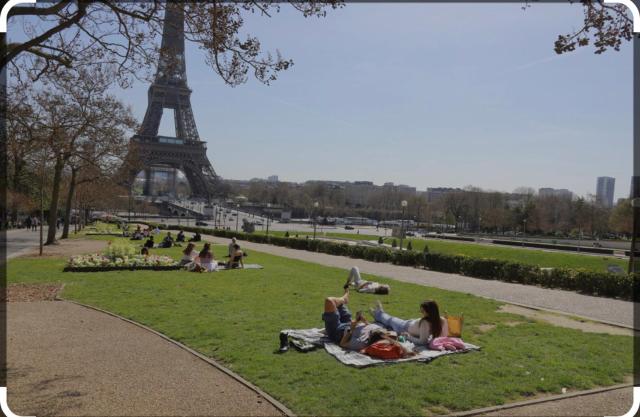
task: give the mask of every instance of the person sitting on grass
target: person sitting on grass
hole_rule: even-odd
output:
[[[358,266],[351,267],[351,269],[346,283],[344,287],[354,286],[357,291],[361,293],[389,294],[390,290],[390,286],[386,284],[382,284],[372,281],[367,281],[361,278]]]
[[[140,253],[142,255],[147,256],[149,255],[149,251],[147,247],[145,246],[143,246]]]
[[[229,269],[244,268],[244,264],[243,259],[245,255],[238,244],[234,244],[232,248],[234,250],[230,254],[230,258],[226,266]]]
[[[185,236],[183,231],[181,230],[180,230],[176,237],[176,242],[185,242]]]
[[[198,255],[198,253],[194,250],[195,248],[195,244],[191,243],[189,243],[185,249],[182,252],[183,255],[180,261],[180,266],[184,266],[193,262],[194,260]]]
[[[231,241],[228,245],[228,257],[231,259],[236,250],[235,247],[238,246],[239,248],[239,245],[237,245],[237,242],[235,237],[232,237]]]
[[[375,323],[370,324],[360,311],[356,315],[356,320],[352,320],[351,313],[346,305],[349,301],[349,291],[347,287],[342,297],[326,297],[324,305],[324,312],[322,316],[325,326],[325,331],[330,340],[345,349],[357,351],[366,354],[368,349],[376,343],[391,344],[397,345],[398,357],[405,357],[415,355],[412,351],[406,348],[393,339],[393,335],[380,325]]]
[[[434,300],[426,300],[420,304],[420,310],[423,316],[419,319],[412,319],[406,320],[395,317],[388,314],[384,311],[380,302],[378,301],[375,309],[371,311],[376,321],[377,322],[401,335],[405,336],[407,340],[417,345],[428,346],[430,341],[435,338],[448,336],[448,327],[447,320],[440,316],[438,305]]]
[[[155,243],[153,235],[151,235],[145,243],[144,246],[146,248],[153,248]]]
[[[210,272],[216,271],[218,265],[215,259],[213,254],[210,249],[210,243],[205,243],[202,250],[198,253],[198,262],[201,267],[203,271]]]
[[[201,240],[201,236],[197,231],[189,241],[190,242],[200,242]]]
[[[146,238],[150,236],[151,232],[150,233],[150,228],[146,227],[148,228],[145,228],[142,232],[143,237]]]
[[[171,232],[167,232],[167,234],[163,240],[161,244],[161,247],[164,248],[170,248],[173,246],[174,242],[174,240],[171,234]]]

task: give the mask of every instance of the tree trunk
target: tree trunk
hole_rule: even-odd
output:
[[[71,216],[73,196],[75,191],[77,168],[72,168],[71,172],[71,176],[68,193],[66,201],[63,230],[62,234],[61,239],[65,239],[68,238],[70,221]]]
[[[13,186],[13,190],[16,194],[20,194],[23,190],[22,183],[22,175],[24,168],[26,164],[23,158],[18,155],[14,154]],[[18,216],[18,203],[14,200],[12,204],[11,212],[10,216],[12,221],[17,222]]]
[[[56,222],[58,210],[58,203],[60,191],[60,184],[64,162],[63,157],[59,156],[56,159],[56,163],[54,169],[54,175],[52,187],[52,195],[49,210],[47,239],[45,244],[51,244],[55,243],[56,231]]]

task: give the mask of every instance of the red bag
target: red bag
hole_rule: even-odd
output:
[[[374,358],[381,359],[398,359],[402,358],[404,352],[401,346],[394,344],[388,343],[384,341],[378,341],[368,346],[362,350],[362,353],[366,354]]]

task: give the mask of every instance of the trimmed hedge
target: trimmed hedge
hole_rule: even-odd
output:
[[[266,243],[284,247],[362,259],[370,261],[392,263],[397,265],[421,267],[440,272],[454,273],[477,278],[525,284],[576,291],[586,294],[627,300],[640,301],[640,275],[618,274],[561,268],[542,269],[537,266],[487,258],[476,258],[465,256],[391,249],[384,247],[371,247],[304,238],[280,237],[195,227],[138,222],[162,229],[181,229],[185,231],[227,238],[235,237],[239,239],[257,243]]]

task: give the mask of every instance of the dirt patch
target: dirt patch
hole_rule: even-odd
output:
[[[61,290],[63,286],[54,284],[12,284],[7,287],[7,302],[22,302],[45,301],[54,301]],[[4,297],[4,294],[0,294],[0,298]]]
[[[478,326],[478,330],[482,333],[486,333],[495,329],[496,327],[496,325],[490,324],[482,324]]]
[[[630,329],[584,320],[577,320],[563,315],[507,304],[501,306],[498,311],[501,312],[521,315],[532,319],[546,322],[556,326],[581,330],[581,331],[593,333],[602,333],[614,335],[619,335],[634,336],[634,331]]]
[[[524,322],[516,321],[507,321],[509,322],[505,322],[504,324],[510,327],[515,327],[523,323]]]
[[[103,240],[83,239],[66,239],[55,242],[57,244],[43,246],[43,257],[51,257],[64,258],[76,255],[91,253],[100,253],[107,245],[107,241]],[[23,257],[39,257],[39,249],[37,248],[21,256]]]

